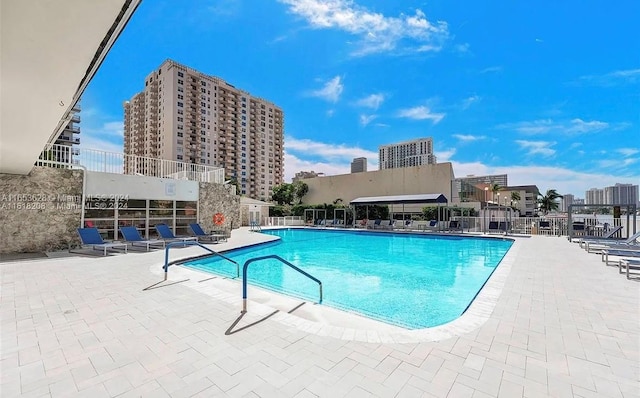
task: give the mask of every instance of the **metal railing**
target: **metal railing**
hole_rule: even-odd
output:
[[[266,224],[270,226],[301,226],[306,224],[302,216],[285,216],[283,217],[268,217]]]
[[[322,303],[323,295],[322,282],[308,273],[277,255],[268,255],[266,256],[256,257],[248,260],[244,263],[243,270],[243,308],[242,312],[245,313],[247,312],[247,273],[248,267],[251,263],[267,259],[276,259],[314,281],[318,283],[319,287],[319,303]]]
[[[195,245],[200,247],[215,255],[219,256],[225,260],[235,264],[236,266],[236,277],[239,277],[240,273],[239,268],[239,263],[207,247],[196,241],[185,241],[183,242],[174,242],[166,244],[165,253],[165,262],[163,267],[164,271],[164,281],[166,281],[168,277],[169,259],[169,250],[171,247],[180,246],[182,247],[187,246],[191,246]],[[189,260],[187,259],[182,259],[181,262]]]
[[[261,227],[258,222],[254,221],[251,221],[250,224],[250,231],[259,232],[261,232]]]
[[[46,146],[35,166],[42,166],[54,164],[58,167],[62,164],[75,165],[81,165],[90,171],[120,174],[135,175],[196,181],[223,184],[225,172],[224,168],[183,162],[110,152],[73,146],[53,144]]]

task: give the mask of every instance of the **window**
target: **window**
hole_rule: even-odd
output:
[[[184,83],[183,80],[179,79],[178,78],[178,82],[177,80],[178,84],[182,85]]]
[[[179,107],[183,107],[183,103],[181,102],[177,102],[177,106]]]
[[[183,137],[183,132],[178,132],[177,135],[179,137]]]
[[[179,160],[183,160],[183,156],[181,155],[177,155],[177,159]]]
[[[177,120],[179,122],[183,122],[183,120],[184,122],[183,117],[178,117]]]
[[[183,72],[179,71],[178,71],[177,75],[180,77],[184,77],[184,76]]]
[[[179,94],[178,93],[178,97],[177,95],[178,99],[183,99],[184,98],[183,95]]]

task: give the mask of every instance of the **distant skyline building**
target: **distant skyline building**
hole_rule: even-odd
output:
[[[433,152],[433,139],[429,137],[392,144],[379,146],[379,170],[387,169],[409,167],[431,164],[436,164],[436,157]]]
[[[639,186],[632,184],[625,184],[617,183],[613,186],[605,187],[601,189],[597,188],[592,188],[586,191],[585,196],[585,204],[590,205],[604,204],[613,205],[638,205],[639,193]]]
[[[80,138],[76,136],[80,134],[80,115],[81,109],[79,101],[72,109],[70,113],[71,118],[65,128],[53,144],[67,147],[71,147],[71,149],[64,148],[54,149],[51,155],[50,160],[67,163],[73,162],[72,161],[73,156],[79,154],[79,149],[73,147],[80,144]]]
[[[367,158],[363,157],[357,157],[359,158],[354,158],[352,162],[351,163],[351,173],[366,172],[367,172]]]
[[[564,193],[563,198],[560,199],[560,211],[563,212],[568,212],[568,209],[570,205],[574,204],[575,200],[575,196],[572,194],[565,194]]]
[[[131,100],[124,103],[124,150],[125,154],[178,161],[193,164],[224,168],[226,179],[236,179],[240,193],[254,199],[270,200],[273,187],[283,182],[283,142],[284,114],[280,107],[269,101],[253,96],[217,77],[211,76],[171,60],[166,60],[146,77],[144,90],[134,95]]]

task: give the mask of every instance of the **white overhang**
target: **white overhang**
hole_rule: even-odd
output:
[[[107,53],[139,4],[141,0],[2,0],[0,10],[0,173],[17,174],[28,174],[46,144],[57,138],[68,122],[70,112],[99,67]]]

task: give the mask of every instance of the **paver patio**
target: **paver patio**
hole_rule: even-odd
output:
[[[294,307],[301,302],[252,290],[256,295],[248,314],[241,317],[241,282],[216,278],[178,267],[170,269],[168,282],[189,281],[142,290],[160,281],[163,252],[121,255],[104,258],[75,257],[1,262],[1,357],[0,396],[5,397],[211,397],[215,396],[248,397],[378,396],[385,397],[640,397],[640,284],[619,274],[617,268],[604,266],[598,255],[587,253],[562,237],[520,237],[494,304],[482,307],[488,318],[472,328],[450,329],[448,334],[413,333],[404,343],[395,328],[362,322],[363,328],[335,325],[358,317],[342,314],[329,323],[298,318]],[[236,230],[229,242],[210,247],[221,249],[260,240],[260,235]],[[172,257],[201,254],[197,247],[176,250]]]

